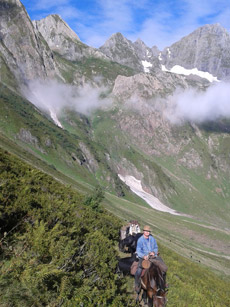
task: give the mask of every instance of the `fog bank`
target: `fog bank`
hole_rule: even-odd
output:
[[[179,124],[185,121],[191,121],[196,123],[200,123],[206,121],[213,121],[223,117],[227,118],[230,117],[230,84],[222,82],[213,85],[208,88],[206,92],[198,92],[192,89],[187,90],[183,92],[176,91],[172,96],[168,98],[164,115],[173,123]]]
[[[68,108],[83,114],[88,115],[97,108],[101,108],[108,105],[112,102],[108,99],[102,98],[101,95],[106,91],[106,87],[96,88],[86,83],[83,87],[79,87],[71,85],[60,83],[54,80],[36,80],[30,82],[27,88],[22,90],[26,98],[30,101],[38,108],[49,113],[53,119],[52,113],[56,115],[56,116],[60,116],[63,109]]]

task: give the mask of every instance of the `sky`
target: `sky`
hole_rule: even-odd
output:
[[[140,38],[149,47],[156,46],[161,50],[179,40],[201,26],[208,24],[220,23],[225,29],[230,30],[230,0],[204,0],[200,1],[196,0],[93,0],[21,0],[32,20],[39,20],[51,14],[59,14],[62,18],[77,34],[83,43],[93,47],[100,47],[113,33],[120,32],[127,38],[134,41]]]

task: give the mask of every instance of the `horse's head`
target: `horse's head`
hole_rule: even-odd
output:
[[[121,252],[125,252],[124,251],[125,246],[123,241],[125,240],[119,240],[119,249]]]
[[[152,262],[150,266],[147,270],[145,275],[143,276],[142,281],[145,285],[145,289],[147,292],[148,297],[153,301],[153,306],[157,307],[161,307],[166,306],[166,301],[167,303],[166,296],[167,291],[165,288],[165,284],[163,278],[162,273],[158,267],[153,263]]]
[[[162,292],[157,291],[157,292],[153,297],[153,306],[158,307],[162,307],[166,306],[167,302],[166,296],[166,292],[164,291],[160,291]]]
[[[125,247],[129,248],[128,249],[128,251],[133,252],[135,252],[135,242],[134,237],[133,235],[129,235],[129,236],[122,240],[120,240],[119,245],[120,252],[121,251],[125,252],[123,251],[125,251]],[[133,247],[134,244],[134,249]]]
[[[166,306],[167,302],[167,298],[166,297],[167,291],[164,289],[156,289],[158,290],[154,291],[153,300],[153,306],[158,307],[162,307]]]

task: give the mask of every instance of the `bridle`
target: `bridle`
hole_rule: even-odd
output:
[[[160,306],[158,305],[162,306],[166,306],[167,301],[166,297],[157,295],[154,295],[153,298],[153,302],[154,306]],[[163,300],[160,302],[158,302],[157,298],[158,299]]]

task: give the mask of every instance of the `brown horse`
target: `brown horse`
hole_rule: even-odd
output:
[[[151,263],[150,267],[146,270],[144,274],[141,278],[141,286],[143,290],[143,298],[145,302],[148,301],[148,306],[151,307],[153,306],[158,307],[162,307],[166,306],[167,299],[166,298],[167,289],[165,287],[165,281],[162,272],[158,266],[153,263]],[[139,300],[139,296],[138,294],[137,300]]]

